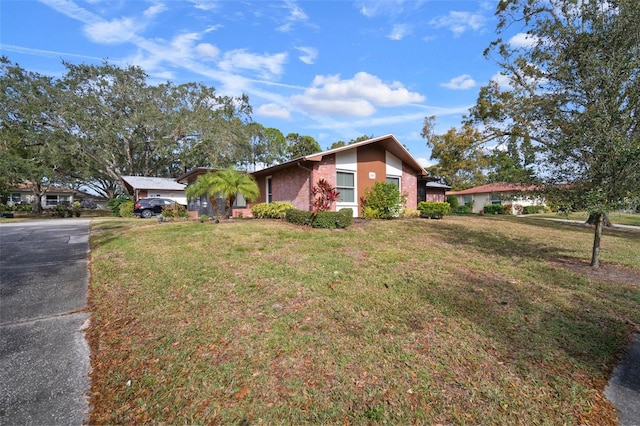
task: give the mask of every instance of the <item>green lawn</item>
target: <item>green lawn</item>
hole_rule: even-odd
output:
[[[612,224],[640,226],[640,214],[622,213],[615,212],[608,215]],[[526,215],[533,217],[543,217],[575,220],[586,221],[590,215],[586,212],[572,212],[567,214],[547,213],[531,215]]]
[[[615,409],[601,396],[607,379],[639,321],[640,286],[632,280],[640,275],[640,231],[604,231],[602,246],[603,269],[598,276],[589,273],[588,263],[593,235],[589,228],[547,221],[524,221],[511,217],[447,217],[441,220],[414,219],[357,223],[347,230],[333,231],[300,228],[280,221],[238,220],[219,224],[191,222],[159,223],[153,220],[96,220],[92,226],[90,305],[93,315],[88,335],[92,351],[92,424],[136,423],[257,424],[569,424],[615,424]]]

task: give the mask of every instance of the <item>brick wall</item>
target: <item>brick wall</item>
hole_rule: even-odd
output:
[[[401,184],[402,192],[407,194],[406,204],[406,208],[411,209],[417,209],[417,190],[418,180],[415,172],[407,168],[403,162],[403,171],[401,180]]]

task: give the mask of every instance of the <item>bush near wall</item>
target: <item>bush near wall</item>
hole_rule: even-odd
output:
[[[353,211],[348,208],[342,209],[337,212],[327,211],[318,212],[315,216],[312,212],[300,210],[293,208],[286,211],[285,220],[291,223],[302,226],[310,226],[316,228],[330,229],[345,228],[351,225],[353,221]]]
[[[418,203],[418,208],[421,217],[426,218],[439,219],[450,212],[451,208],[449,203],[445,202],[425,202],[423,201]]]
[[[484,206],[483,210],[484,214],[504,214],[504,210],[502,205],[500,204],[492,204]]]
[[[533,214],[540,213],[545,211],[545,207],[543,206],[529,205],[531,206],[524,206],[523,209],[523,214]]]
[[[295,208],[292,203],[288,202],[272,202],[270,203],[262,203],[254,205],[251,210],[254,218],[263,219],[285,219],[287,211]]]

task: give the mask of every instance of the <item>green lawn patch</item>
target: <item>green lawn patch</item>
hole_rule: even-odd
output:
[[[615,424],[615,411],[601,393],[639,318],[640,287],[627,278],[640,275],[640,232],[604,232],[602,247],[603,268],[620,272],[611,279],[590,274],[587,267],[592,239],[591,230],[545,221],[524,221],[511,217],[453,217],[436,221],[421,219],[358,222],[345,230],[311,229],[276,220],[236,220],[220,223],[103,220],[92,225],[90,305],[93,314],[89,337],[92,353],[91,423],[305,424]]]

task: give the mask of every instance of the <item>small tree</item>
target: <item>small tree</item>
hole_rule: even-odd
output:
[[[232,207],[239,193],[249,202],[254,201],[259,197],[260,192],[257,184],[255,180],[252,176],[234,169],[227,169],[205,174],[198,177],[195,182],[187,187],[186,194],[189,197],[198,197],[204,195],[208,196],[214,206],[216,193],[220,195],[226,200],[226,216],[230,217],[232,213]]]

